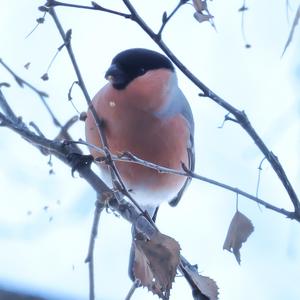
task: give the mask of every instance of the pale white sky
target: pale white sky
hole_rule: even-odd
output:
[[[193,7],[186,4],[167,26],[164,35],[165,41],[178,57],[210,88],[236,107],[245,110],[255,128],[269,147],[280,159],[296,191],[300,192],[299,179],[299,28],[295,33],[295,38],[284,57],[280,58],[298,1],[290,1],[292,8],[288,24],[285,11],[285,1],[273,1],[271,9],[269,2],[249,1],[250,8],[245,17],[245,30],[248,42],[252,44],[252,49],[244,49],[241,28],[241,16],[237,11],[243,1],[209,2],[211,12],[215,17],[217,32],[207,24],[199,24],[193,19]],[[5,128],[0,128],[0,250],[0,286],[14,286],[75,299],[88,299],[88,278],[87,267],[84,263],[93,215],[95,194],[81,178],[72,178],[68,167],[53,159],[55,175],[49,175],[48,158],[43,156],[33,147]],[[235,212],[235,195],[200,182],[194,181],[178,207],[174,209],[165,204],[161,207],[157,223],[162,232],[171,236],[180,242],[183,255],[199,267],[201,274],[215,279],[220,287],[220,300],[283,300],[299,300],[300,288],[297,280],[300,269],[300,225],[263,208],[240,196],[239,209],[253,221],[255,231],[241,250],[242,265],[238,266],[232,254],[221,250],[230,221]],[[50,80],[44,83],[40,78],[62,42],[50,17],[28,38],[24,38],[35,25],[35,20],[43,14],[36,9],[43,1],[0,0],[0,57],[21,76],[50,95],[49,103],[62,124],[76,113],[66,97],[70,86],[76,78],[64,49],[58,56],[49,73]],[[223,129],[218,129],[226,112],[211,101],[197,97],[199,91],[178,71],[179,82],[193,109],[196,125],[195,142],[196,146],[197,172],[254,194],[256,189],[257,167],[263,157],[249,137],[235,123],[226,123]],[[133,47],[158,48],[133,22],[105,13],[58,8],[57,12],[65,29],[72,28],[74,50],[91,97],[105,82],[103,76],[113,56],[121,50]],[[130,225],[111,214],[103,214],[95,251],[96,259],[95,271],[97,299],[123,299],[130,287],[127,270],[130,241]],[[34,121],[49,138],[58,134],[37,96],[28,89],[21,90],[6,71],[0,68],[0,81],[11,82],[12,88],[3,90],[18,115],[22,115],[25,122]],[[280,207],[291,209],[291,203],[268,163],[264,163],[259,196]],[[171,10],[178,2],[174,1],[132,1],[150,25],[159,28],[162,12]],[[191,299],[189,288],[183,278],[177,278],[170,299]],[[73,95],[75,105],[81,112],[87,108],[79,90],[75,88]],[[84,124],[79,122],[71,131],[75,139],[84,137]],[[121,2],[105,0],[101,5],[126,11]],[[132,299],[156,299],[141,288]],[[28,71],[23,67],[26,62],[32,62]]]

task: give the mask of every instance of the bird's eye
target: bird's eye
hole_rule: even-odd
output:
[[[146,73],[146,70],[144,68],[140,68],[139,71],[139,75],[142,75]]]

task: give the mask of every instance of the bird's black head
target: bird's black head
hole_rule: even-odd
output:
[[[113,87],[120,90],[126,88],[127,85],[138,76],[141,76],[150,70],[154,70],[162,68],[168,69],[174,72],[174,67],[169,59],[163,55],[157,52],[151,50],[140,48],[132,48],[124,51],[115,56],[113,59],[110,67],[105,74],[105,78],[112,82]]]

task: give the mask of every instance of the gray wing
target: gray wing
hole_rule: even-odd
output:
[[[193,173],[195,166],[194,140],[194,122],[192,112],[189,104],[186,98],[180,89],[176,86],[170,94],[170,98],[167,104],[157,115],[159,117],[165,117],[175,115],[179,113],[183,115],[187,122],[190,130],[190,137],[189,144],[187,149],[188,157],[188,167]],[[180,200],[185,190],[189,184],[192,178],[187,177],[186,181],[176,196],[172,200],[168,201],[171,206],[176,206]]]
[[[194,171],[195,165],[194,142],[194,122],[192,112],[189,104],[187,100],[181,90],[176,86],[176,89],[170,95],[170,100],[166,106],[160,112],[156,114],[158,117],[162,117],[171,116],[179,113],[183,115],[187,122],[190,130],[190,142],[187,149],[188,157],[188,168],[192,171]],[[180,190],[175,197],[168,202],[172,206],[176,206],[180,200],[185,190],[188,186],[192,178],[188,177]],[[130,253],[129,265],[128,270],[129,276],[134,282],[135,278],[133,268],[134,261],[135,257],[135,247],[132,242]],[[156,218],[158,210],[158,206],[152,218],[154,222]],[[134,227],[132,230],[133,238],[135,234]]]
[[[194,122],[192,112],[189,104],[187,100],[183,94],[180,89],[180,91],[182,95],[180,96],[184,98],[180,101],[184,101],[181,112],[183,116],[184,116],[188,123],[190,128],[190,142],[187,149],[188,157],[188,164],[190,165],[186,166],[193,172],[194,172],[195,166],[195,162],[194,141]],[[180,190],[177,194],[169,203],[173,207],[177,205],[186,189],[191,181],[191,177],[187,177],[187,178],[184,184]]]
[[[184,184],[180,190],[177,194],[173,199],[169,201],[170,206],[176,206],[180,200],[182,196],[189,184],[191,180],[191,177],[187,177],[187,178]],[[188,168],[193,172],[194,172],[195,164],[194,143],[193,145],[193,136],[190,136],[191,146],[191,147],[187,149],[188,155],[189,164]]]

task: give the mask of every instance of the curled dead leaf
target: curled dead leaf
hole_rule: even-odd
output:
[[[193,5],[195,9],[197,12],[201,12],[207,9],[207,5],[206,1],[200,0],[193,0]]]
[[[200,23],[207,21],[209,21],[214,28],[215,28],[214,22],[213,21],[213,17],[210,13],[208,9],[206,0],[193,0],[193,5],[196,11],[194,14],[194,18]]]
[[[179,264],[180,251],[180,247],[177,241],[170,237],[158,232],[148,241],[137,239],[134,242],[135,251],[133,271],[135,278],[139,279],[142,286],[147,287],[149,291],[157,295],[162,299],[169,299],[170,292],[176,273],[177,268]]]
[[[225,249],[234,254],[237,261],[240,265],[241,260],[240,257],[240,248],[242,247],[242,243],[246,242],[246,241],[251,234],[254,230],[254,227],[250,219],[248,218],[243,214],[238,211],[237,211],[234,216],[230,224],[225,241],[223,247],[223,249]]]
[[[196,266],[195,266],[190,265],[181,255],[181,259],[180,270],[184,275],[186,277],[188,276],[187,280],[190,283],[193,290],[193,294],[195,299],[201,299],[218,300],[218,287],[215,281],[212,279],[208,277],[200,275]],[[197,298],[195,297],[197,294]]]
[[[208,21],[213,17],[211,16],[207,15],[197,12],[194,13],[194,18],[200,23],[207,21]]]

